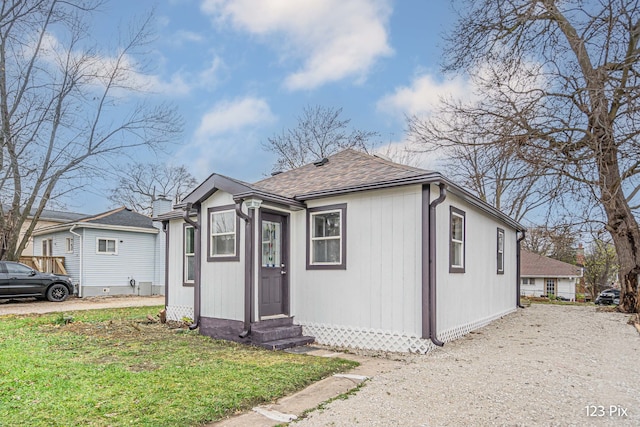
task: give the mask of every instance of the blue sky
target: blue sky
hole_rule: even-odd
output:
[[[271,171],[274,155],[261,150],[261,142],[287,128],[294,126],[303,107],[318,105],[343,109],[342,117],[350,119],[352,127],[379,132],[379,144],[400,144],[404,141],[405,114],[427,114],[441,94],[461,94],[466,87],[462,78],[446,79],[438,73],[443,44],[441,36],[455,21],[448,1],[400,0],[268,0],[168,0],[157,3],[149,1],[112,0],[96,15],[93,33],[99,42],[112,45],[118,27],[144,14],[155,5],[155,29],[158,36],[149,48],[150,73],[147,77],[153,90],[152,100],[173,102],[185,120],[185,130],[179,143],[168,147],[166,155],[158,160],[187,165],[198,181],[215,172],[251,182],[260,179]],[[69,203],[69,209],[93,214],[111,208],[111,203],[102,196],[112,183],[108,180],[97,184],[81,197]],[[157,161],[151,157],[137,161]]]

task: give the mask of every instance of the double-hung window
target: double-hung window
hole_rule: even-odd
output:
[[[318,208],[309,209],[307,218],[308,226],[307,269],[346,269],[346,204],[342,204]]]
[[[504,241],[505,233],[503,229],[499,228],[497,230],[497,274],[504,274]]]
[[[65,243],[66,253],[73,253],[74,251],[74,238],[72,237],[68,237],[65,239]]]
[[[238,250],[239,242],[239,235],[238,231],[239,225],[239,219],[235,212],[235,207],[232,205],[220,207],[209,208],[208,213],[209,219],[208,223],[209,227],[208,254],[207,261],[239,261],[239,256]]]
[[[454,207],[450,207],[450,267],[449,271],[452,273],[465,273],[465,240],[466,236],[465,217],[465,212]]]
[[[195,276],[195,231],[194,227],[189,225],[185,225],[184,230],[184,269],[183,284],[193,284]]]
[[[101,238],[97,238],[97,254],[117,254],[117,239]]]

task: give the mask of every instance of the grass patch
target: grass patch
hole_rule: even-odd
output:
[[[155,315],[160,307],[131,308],[84,311],[61,314],[0,317],[0,426],[131,426],[193,426],[223,418],[261,403],[272,401],[329,375],[352,368],[358,363],[344,360],[268,351],[243,345],[214,340],[184,329],[175,329],[147,320],[147,315]]]

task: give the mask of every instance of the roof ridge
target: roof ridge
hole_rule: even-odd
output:
[[[79,222],[87,222],[95,220],[104,218],[111,215],[126,209],[126,210],[130,210],[124,206],[121,207],[117,208],[116,208],[112,210],[97,214],[96,215],[80,219]]]

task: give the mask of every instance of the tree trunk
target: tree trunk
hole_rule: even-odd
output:
[[[618,257],[620,268],[619,274],[621,287],[621,299],[618,310],[629,313],[640,313],[640,298],[638,284],[638,276],[640,272],[640,230],[637,222],[622,191],[619,167],[616,147],[612,144],[601,144],[602,150],[598,160],[601,195],[601,200],[607,216],[607,229],[612,237]]]

